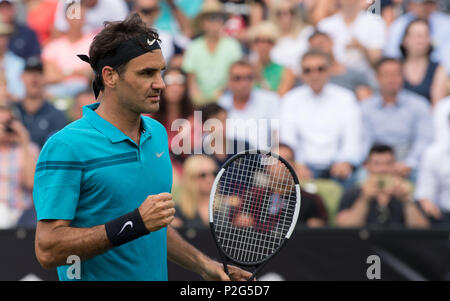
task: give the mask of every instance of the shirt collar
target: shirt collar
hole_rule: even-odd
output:
[[[101,103],[98,102],[93,104],[89,105],[83,107],[83,118],[86,118],[89,123],[95,128],[109,139],[113,143],[117,143],[125,140],[129,140],[134,143],[135,142],[112,124],[104,119],[99,115],[95,111]],[[141,138],[140,144],[142,144],[146,139],[151,137],[151,128],[149,123],[145,119],[141,117]]]

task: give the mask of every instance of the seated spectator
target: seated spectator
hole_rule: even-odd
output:
[[[105,21],[120,21],[125,19],[129,12],[125,1],[121,0],[83,0],[74,2],[77,5],[81,5],[86,7],[86,21],[83,25],[83,34],[90,34],[99,32],[103,27]],[[68,21],[68,16],[77,17],[80,13],[79,6],[73,6],[68,14],[67,12],[66,5],[71,1],[58,1],[58,8],[57,6],[54,25],[55,31],[59,34],[65,34],[69,29],[70,25]]]
[[[92,104],[96,102],[95,99],[95,95],[93,91],[89,89],[79,92],[74,98],[74,104],[71,109],[71,121],[74,121],[79,119],[83,117],[83,107]]]
[[[167,129],[169,148],[175,173],[175,175],[181,175],[183,162],[192,151],[195,145],[194,136],[194,126],[193,105],[190,99],[187,88],[187,80],[186,75],[181,69],[168,69],[165,73],[163,78],[167,88],[161,93],[160,107],[158,112],[151,114],[153,118],[161,123]],[[180,122],[175,124],[176,119]],[[183,143],[189,143],[186,145]]]
[[[0,71],[6,79],[7,89],[7,98],[16,101],[24,96],[25,90],[21,77],[24,67],[25,63],[24,59],[14,53],[8,49],[8,45],[10,37],[14,30],[9,24],[3,23],[0,19],[0,65],[3,66],[2,70]]]
[[[450,139],[450,129],[448,126],[448,117],[450,114],[450,96],[441,101],[437,104],[433,111],[433,117],[434,139],[434,144],[445,144],[449,143]]]
[[[403,80],[402,75],[402,63],[396,59],[384,58],[379,63],[376,68],[380,92],[372,97],[362,102],[361,106],[363,114],[364,125],[365,149],[367,153],[371,145],[378,143],[390,145],[394,148],[396,157],[395,170],[397,175],[414,180],[414,171],[417,167],[421,156],[426,147],[432,142],[432,130],[431,111],[430,106],[427,100],[419,95],[402,89]]]
[[[26,25],[20,24],[16,21],[16,11],[14,1],[2,0],[0,3],[0,16],[1,20],[13,28],[12,33],[9,38],[9,50],[18,56],[25,60],[33,56],[39,56],[41,53],[41,49],[39,41],[35,32],[30,28]]]
[[[259,87],[276,92],[281,96],[288,92],[292,88],[295,83],[295,76],[291,69],[285,67],[272,61],[270,54],[278,38],[278,30],[276,25],[268,21],[265,21],[251,28],[249,35],[250,35],[251,47],[253,51],[253,58],[252,62],[255,67],[257,76],[256,81],[256,85]]]
[[[90,66],[76,57],[79,54],[89,53],[89,48],[94,36],[91,34],[84,34],[82,30],[85,18],[86,7],[78,3],[67,5],[67,10],[70,10],[73,5],[80,5],[80,14],[79,18],[71,18],[67,17],[67,21],[69,26],[66,32],[60,37],[50,42],[44,47],[42,57],[44,64],[44,74],[47,85],[46,90],[50,97],[55,98],[73,98],[79,92],[87,89],[92,72]]]
[[[189,89],[191,98],[196,106],[217,101],[218,97],[222,94],[225,87],[230,65],[242,57],[242,52],[241,47],[238,41],[232,38],[223,35],[224,23],[226,19],[227,15],[223,10],[222,5],[216,1],[207,1],[202,12],[197,18],[198,23],[201,24],[204,34],[192,42],[185,52],[182,69],[188,74]]]
[[[298,224],[304,225],[311,228],[321,227],[327,225],[328,218],[327,211],[325,207],[322,199],[319,195],[310,193],[301,188],[301,208],[299,217]],[[292,148],[285,144],[280,144],[278,147],[278,154],[283,158],[295,169],[296,165],[294,152]]]
[[[282,108],[280,116],[281,130],[281,142],[286,143],[294,149],[300,179],[325,178],[334,178],[343,184],[350,180],[354,167],[360,163],[361,157],[361,148],[360,150],[362,128],[361,113],[355,96],[351,91],[328,82],[330,63],[328,56],[321,52],[312,50],[305,54],[301,62],[302,72],[301,78],[305,85],[295,88],[286,94],[282,100]]]
[[[354,69],[346,67],[344,64],[338,62],[335,58],[333,51],[333,41],[328,34],[317,31],[309,38],[309,45],[310,49],[316,49],[326,54],[330,59],[330,82],[337,85],[348,89],[354,91],[359,101],[360,100],[364,100],[372,94],[372,90],[369,84],[369,79],[364,73]]]
[[[409,0],[407,6],[408,12],[395,20],[389,29],[386,42],[384,45],[384,55],[390,57],[401,58],[401,54],[400,47],[406,28],[411,21],[417,18],[427,20],[430,25],[431,31],[431,43],[434,47],[431,57],[434,61],[439,62],[443,58],[439,56],[441,47],[448,41],[450,40],[450,17],[445,13],[438,11],[436,0]],[[446,53],[445,56],[449,56]]]
[[[412,185],[402,178],[395,175],[395,156],[392,148],[385,145],[374,145],[371,149],[364,165],[368,171],[368,177],[360,186],[356,186],[346,190],[341,200],[340,205],[339,212],[336,217],[336,224],[340,227],[392,227],[425,228],[429,226],[429,222],[422,213],[412,197]]]
[[[305,23],[298,10],[295,1],[291,0],[276,0],[269,3],[269,20],[278,25],[280,34],[276,43],[271,52],[271,57],[272,61],[292,70],[296,75],[300,74],[300,70],[298,64],[302,56],[308,50],[307,39],[314,31],[313,27]]]
[[[369,74],[373,71],[371,67],[381,58],[385,41],[386,29],[383,20],[372,14],[368,13],[362,9],[361,0],[339,0],[340,8],[337,13],[324,19],[318,23],[318,29],[323,32],[329,34],[334,41],[334,53],[337,60],[347,66]]]
[[[177,227],[192,227],[196,228],[207,227],[209,224],[209,202],[210,194],[217,171],[218,168],[214,160],[207,156],[201,155],[193,155],[186,159],[183,166],[183,176],[181,186],[180,198],[177,203],[177,208],[174,221],[172,222],[172,226]]]
[[[49,136],[66,126],[68,122],[66,117],[63,112],[57,109],[44,98],[44,79],[42,62],[37,58],[28,58],[22,77],[26,89],[26,93],[23,100],[15,104],[20,120],[27,129],[30,135],[32,142],[42,148]]]
[[[432,105],[436,105],[436,103],[447,95],[447,73],[444,67],[429,58],[432,51],[432,47],[430,37],[430,30],[428,22],[422,19],[416,19],[407,26],[401,47],[403,59],[403,72],[405,79],[404,88],[421,95],[430,101]]]
[[[32,201],[32,191],[33,187],[35,166],[39,152],[38,147],[31,143],[29,135],[25,127],[14,117],[13,108],[4,103],[0,103],[0,108],[0,207],[0,228],[12,228],[16,226],[19,219],[25,211],[33,206]]]
[[[53,30],[53,26],[55,19],[56,11],[58,4],[58,0],[30,0],[26,2],[27,8],[27,17],[26,21],[29,27],[34,30],[41,46],[44,46],[52,37]]]
[[[134,4],[134,12],[137,13],[146,24],[147,26],[152,27],[154,23],[158,16],[160,10],[158,0],[136,0]],[[158,29],[159,38],[161,41],[161,49],[166,62],[169,62],[174,54],[175,51],[173,38],[171,33]]]
[[[279,105],[279,98],[276,93],[254,87],[254,83],[255,77],[253,67],[248,61],[242,60],[232,64],[229,72],[228,91],[221,96],[218,102],[228,113],[227,128],[226,133],[229,139],[236,139],[242,141],[248,141],[251,147],[264,150],[269,150],[278,141]]]
[[[155,22],[155,28],[169,32],[174,36],[178,43],[183,37],[190,39],[195,35],[192,24],[192,21],[197,15],[201,11],[204,0],[170,0],[168,1],[160,1],[160,12],[158,18]]]
[[[216,162],[219,167],[220,167],[229,159],[234,155],[240,152],[250,149],[250,146],[246,140],[242,141],[235,139],[237,138],[231,139],[226,135],[227,111],[218,104],[212,103],[204,105],[201,109],[204,131],[204,135],[202,145],[202,153],[211,156]]]
[[[419,168],[415,196],[416,200],[418,200],[423,210],[433,225],[440,226],[444,226],[448,229],[450,225],[450,140],[445,144],[434,145],[428,148],[424,155]],[[448,116],[448,126],[450,129],[450,113]]]

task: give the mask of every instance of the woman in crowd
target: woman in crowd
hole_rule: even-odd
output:
[[[180,197],[177,210],[176,217],[172,225],[176,227],[204,227],[208,225],[209,221],[209,199],[210,193],[218,167],[215,161],[211,158],[205,155],[194,155],[187,158],[184,164],[184,169],[181,188]]]
[[[271,57],[274,62],[292,69],[296,74],[300,74],[300,59],[308,47],[308,38],[314,31],[313,27],[305,24],[296,6],[295,1],[289,0],[274,0],[270,2],[270,19],[273,23],[278,25],[280,33],[279,38],[271,53]]]
[[[420,19],[416,19],[409,24],[406,29],[401,47],[401,51],[404,59],[403,70],[405,81],[405,88],[425,97],[431,102],[433,106],[440,100],[446,96],[447,89],[446,86],[447,77],[445,69],[442,66],[430,59],[430,55],[433,49],[431,43],[429,23],[425,20]]]
[[[164,80],[166,87],[161,96],[160,107],[159,111],[151,116],[165,126],[167,131],[169,144],[169,148],[171,152],[172,161],[174,168],[174,180],[178,179],[181,174],[183,161],[187,154],[180,154],[179,149],[173,149],[173,147],[180,147],[182,150],[184,140],[180,138],[183,138],[191,140],[191,147],[184,145],[184,147],[188,147],[190,151],[194,146],[191,139],[193,136],[194,125],[193,124],[193,106],[188,94],[186,74],[179,68],[169,68],[164,75]],[[171,145],[174,138],[177,139],[175,146]],[[174,122],[175,120],[179,120],[178,126]],[[176,128],[172,131],[172,125]]]
[[[295,75],[290,69],[283,66],[272,61],[270,55],[271,51],[276,43],[279,33],[276,25],[269,21],[264,21],[250,29],[249,35],[251,42],[253,53],[252,61],[255,67],[257,75],[257,86],[266,89],[276,92],[281,96],[288,92],[293,86],[295,82]]]

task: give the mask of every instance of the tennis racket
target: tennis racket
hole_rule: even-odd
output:
[[[301,200],[299,182],[294,170],[285,159],[274,153],[252,150],[248,150],[232,156],[222,167],[216,177],[211,191],[209,209],[210,228],[224,266],[224,271],[228,274],[228,263],[232,263],[249,268],[253,268],[253,274],[249,280],[253,280],[256,275],[272,257],[276,255],[290,237],[295,227],[299,213]]]

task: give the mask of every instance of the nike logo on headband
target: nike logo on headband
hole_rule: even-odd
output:
[[[152,46],[156,41],[156,39],[153,39],[151,42],[148,38],[147,40],[147,44],[150,46]]]

